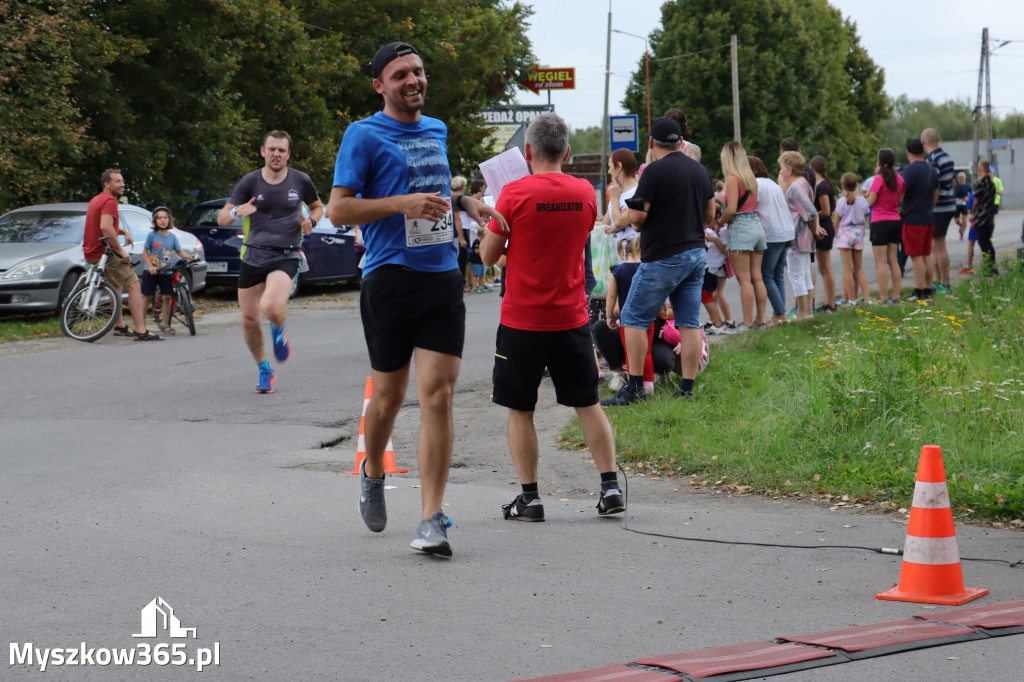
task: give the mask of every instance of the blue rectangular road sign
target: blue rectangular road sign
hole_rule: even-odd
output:
[[[627,149],[633,152],[638,152],[638,115],[626,115],[622,116],[610,116],[610,131],[611,141],[610,148],[612,151],[622,148]]]

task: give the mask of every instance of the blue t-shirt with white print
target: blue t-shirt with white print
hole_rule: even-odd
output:
[[[450,197],[450,173],[447,157],[447,127],[440,121],[423,115],[417,123],[403,123],[379,112],[369,117],[351,124],[345,132],[336,161],[334,185],[354,190],[363,198],[370,199],[417,193],[439,193],[443,197]],[[458,268],[458,245],[454,240],[453,223],[449,209],[448,218],[432,229],[449,231],[446,239],[427,244],[410,245],[406,232],[406,217],[400,213],[361,227],[367,254],[363,270],[365,276],[381,265],[394,264],[425,272],[442,272]]]
[[[182,249],[178,240],[172,232],[162,235],[156,230],[152,230],[147,236],[144,247],[149,253],[152,264],[157,268],[158,272],[166,272],[175,254]]]

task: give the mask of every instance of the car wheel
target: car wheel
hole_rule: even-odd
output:
[[[73,270],[65,274],[59,289],[58,310],[62,309],[64,304],[76,285],[81,274],[79,271]]]
[[[298,274],[293,279],[292,287],[289,294],[289,298],[294,298],[297,294],[300,288],[300,284]]]

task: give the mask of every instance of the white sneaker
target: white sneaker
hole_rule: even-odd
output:
[[[626,380],[621,372],[616,372],[608,382],[608,387],[612,390],[617,392],[624,386],[627,384]]]
[[[706,335],[722,335],[728,333],[729,328],[724,325],[718,326],[711,324],[704,330]]]

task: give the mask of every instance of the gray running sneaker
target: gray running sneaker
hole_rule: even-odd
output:
[[[361,491],[358,505],[360,513],[366,525],[371,531],[380,532],[384,530],[387,522],[387,515],[384,496],[384,478],[377,479],[367,477],[365,473],[366,458],[361,461],[359,470],[360,476]]]
[[[416,534],[411,544],[412,548],[436,555],[447,557],[452,556],[452,549],[447,537],[446,528],[449,519],[439,510],[428,519],[421,521],[417,529]]]

